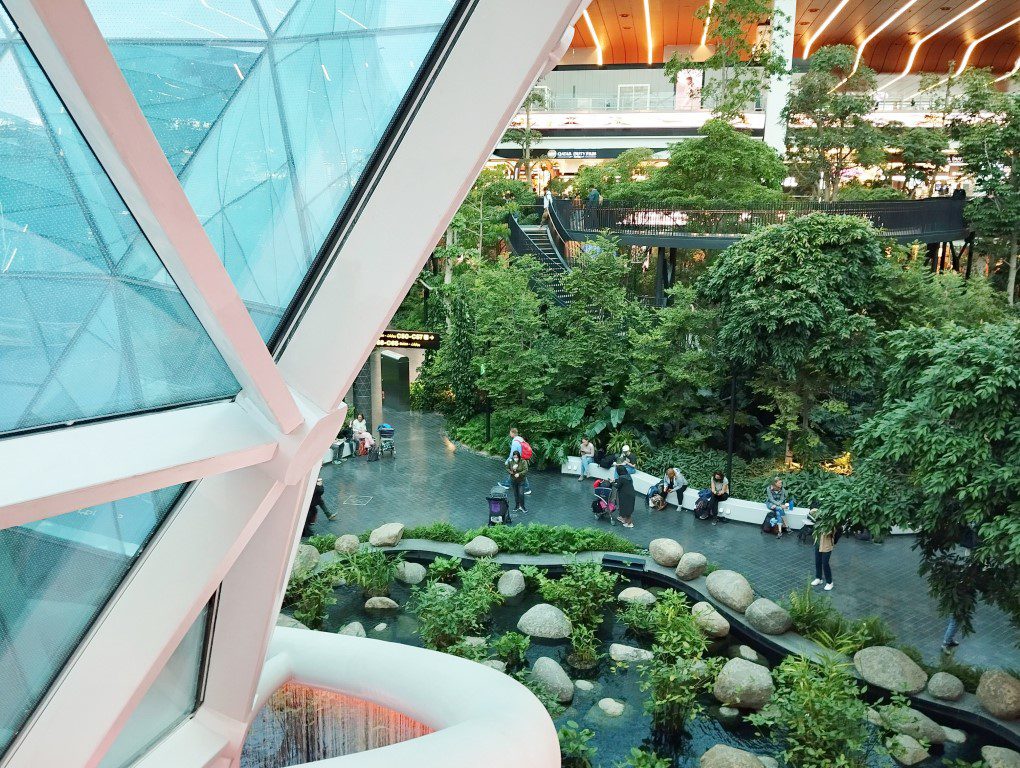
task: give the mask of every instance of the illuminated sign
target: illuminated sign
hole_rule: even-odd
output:
[[[375,346],[382,348],[406,348],[429,349],[438,349],[440,344],[440,338],[438,334],[427,332],[416,331],[385,330]]]

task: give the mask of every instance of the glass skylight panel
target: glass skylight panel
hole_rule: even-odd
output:
[[[19,39],[0,48],[0,433],[230,397],[240,390],[236,380],[126,207],[24,43]],[[0,7],[0,21],[11,22]]]

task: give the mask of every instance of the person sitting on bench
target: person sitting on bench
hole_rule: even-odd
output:
[[[783,487],[783,479],[777,476],[766,490],[766,507],[776,519],[777,538],[781,538],[784,530],[789,531],[789,527],[785,522],[784,515],[793,508],[793,502],[788,493]]]
[[[678,506],[682,505],[683,492],[688,488],[687,480],[677,468],[668,468],[664,474],[661,480],[650,487],[646,495],[649,505],[659,510],[665,509],[669,493],[675,490],[677,494]],[[658,496],[658,502],[653,505],[654,498]]]

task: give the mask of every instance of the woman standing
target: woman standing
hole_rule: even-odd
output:
[[[528,469],[528,462],[521,457],[521,452],[516,450],[512,453],[508,468],[514,495],[515,512],[520,513],[526,513],[526,496],[524,492],[524,486]]]
[[[824,590],[829,591],[833,590],[833,579],[830,566],[831,555],[839,537],[834,525],[818,523],[815,527],[814,537],[815,579],[811,582],[812,586],[822,585],[824,579]]]
[[[632,519],[635,502],[635,496],[632,477],[628,471],[621,471],[613,485],[618,491],[618,521],[626,528],[634,528]]]

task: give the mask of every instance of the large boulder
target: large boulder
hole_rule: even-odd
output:
[[[277,618],[276,626],[281,627],[304,629],[309,629],[306,625],[290,616],[280,613]]]
[[[302,544],[298,546],[294,560],[291,574],[292,578],[303,578],[311,574],[315,569],[321,555],[316,548],[310,545]]]
[[[655,595],[645,589],[638,587],[627,587],[620,592],[617,598],[620,603],[630,604],[651,605],[655,603],[656,599]]]
[[[965,692],[965,687],[961,680],[955,676],[946,672],[936,672],[929,680],[927,686],[927,690],[930,695],[935,698],[950,701],[955,701],[960,699]]]
[[[497,584],[497,589],[500,595],[507,597],[514,597],[525,591],[526,586],[524,577],[521,571],[514,569],[502,573],[499,578]]]
[[[887,740],[886,745],[891,756],[902,765],[911,766],[921,762],[929,757],[929,753],[921,743],[911,736],[903,734],[899,734]]]
[[[370,546],[381,547],[386,547],[393,546],[399,542],[403,535],[405,528],[404,524],[400,523],[388,523],[374,529],[370,534],[369,540]]]
[[[496,542],[490,538],[485,536],[480,535],[473,538],[464,548],[467,555],[474,558],[480,558],[493,557],[499,552],[499,548]]]
[[[774,691],[774,685],[769,670],[763,666],[740,658],[733,658],[726,663],[716,679],[712,694],[720,703],[743,709],[759,709],[767,703]]]
[[[697,552],[685,552],[681,557],[676,568],[675,573],[678,578],[685,581],[694,579],[702,576],[707,568],[707,559],[705,555]]]
[[[1020,680],[1001,669],[992,669],[982,673],[976,692],[977,697],[984,709],[995,717],[1006,720],[1020,719]]]
[[[721,638],[729,635],[730,627],[728,620],[719,613],[712,604],[702,601],[692,606],[692,614],[697,625],[706,635],[712,638]]]
[[[651,541],[649,545],[649,554],[656,563],[662,566],[670,568],[677,566],[684,552],[682,546],[675,540],[668,538],[658,538]]]
[[[870,684],[895,692],[913,694],[923,691],[927,682],[927,675],[923,669],[899,649],[886,646],[872,646],[857,652],[853,659],[855,667],[864,680]]]
[[[368,599],[364,605],[365,610],[387,611],[396,610],[400,607],[395,601],[390,598],[382,596],[376,596]]]
[[[699,763],[700,768],[763,768],[762,762],[754,754],[722,744],[717,744],[701,756]]]
[[[748,581],[743,575],[731,570],[718,570],[708,575],[706,582],[709,594],[714,598],[728,607],[740,613],[744,613],[754,600],[754,594]]]
[[[765,634],[772,635],[780,635],[790,630],[793,622],[788,611],[767,598],[758,598],[752,602],[745,612],[745,616],[748,622],[752,627]]]
[[[602,698],[597,704],[600,710],[609,717],[620,717],[623,713],[625,709],[624,703],[611,698]]]
[[[367,635],[366,631],[362,623],[357,621],[352,621],[338,630],[337,634],[356,637],[366,637]]]
[[[571,622],[559,608],[546,603],[542,603],[534,606],[522,615],[518,622],[518,629],[529,636],[547,639],[563,639],[569,637],[572,630]]]
[[[1020,753],[1011,749],[994,746],[984,746],[981,750],[981,755],[988,768],[1020,768]]]
[[[639,662],[648,661],[653,658],[653,653],[647,650],[631,646],[616,643],[610,644],[610,656],[614,661],[623,662]]]
[[[532,666],[532,676],[534,680],[548,691],[561,703],[568,703],[572,700],[574,693],[574,685],[559,663],[552,658],[543,656],[537,659]]]
[[[400,561],[396,566],[395,575],[396,579],[405,584],[412,585],[420,584],[426,577],[427,573],[426,569],[422,564],[404,561]]]
[[[898,734],[903,734],[931,744],[940,744],[946,741],[946,732],[943,727],[922,713],[909,707],[888,706],[881,709],[880,714],[882,723],[889,729]]]
[[[335,551],[342,554],[348,554],[358,551],[361,545],[359,538],[353,534],[345,534],[338,537],[334,545]]]

